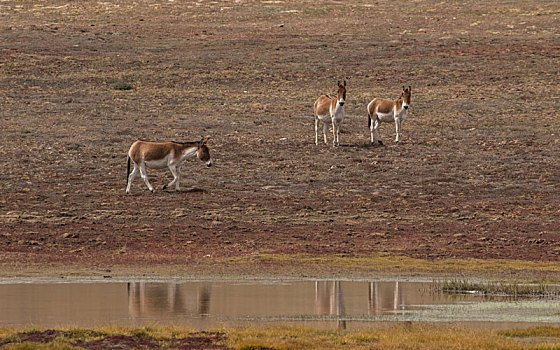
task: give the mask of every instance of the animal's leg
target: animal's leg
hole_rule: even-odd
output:
[[[140,172],[141,176],[148,188],[151,192],[155,192],[154,188],[153,188],[149,182],[148,177],[146,172],[146,168],[144,163],[140,164]]]
[[[318,118],[317,117],[316,115],[315,118],[315,144],[318,145],[318,134],[319,122],[320,122]]]
[[[336,147],[338,144],[338,138],[337,140],[338,134],[338,124],[336,121],[336,119],[332,118],[333,139],[333,147]]]
[[[324,143],[327,144],[328,144],[327,139],[328,125],[325,123],[323,123],[323,129]]]
[[[341,121],[336,123],[336,142],[338,147],[340,145],[339,141],[339,137],[340,129],[342,123],[342,119]]]
[[[379,119],[380,118],[376,118],[374,122],[374,127],[373,131],[374,143],[376,140],[379,145],[383,145],[383,143],[380,138],[378,131],[379,128],[381,123]]]
[[[164,190],[168,187],[170,187],[177,183],[178,179],[176,168],[174,165],[169,165],[169,168],[173,176],[173,180],[168,184],[163,186],[163,190]]]
[[[134,167],[132,172],[130,173],[126,190],[127,195],[130,192],[132,182],[136,176],[139,170],[137,165],[134,162]]]
[[[181,175],[180,167],[178,167],[180,166],[176,167],[177,179],[175,185],[175,190],[178,191],[179,191],[179,187]]]
[[[376,131],[375,127],[376,123],[375,121],[371,121],[370,125],[370,129],[371,143],[374,144],[375,142],[374,131]]]
[[[338,122],[336,125],[336,145],[339,146],[340,146],[339,138],[338,138],[340,135],[340,128],[342,125],[342,119],[339,124]]]
[[[395,123],[396,132],[396,136],[395,143],[399,144],[399,135],[401,127],[401,122],[399,118],[396,118]]]

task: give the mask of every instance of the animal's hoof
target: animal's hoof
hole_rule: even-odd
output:
[[[378,141],[378,145],[383,146],[384,145],[382,141]]]
[[[167,185],[163,185],[162,190],[165,190],[167,187]]]

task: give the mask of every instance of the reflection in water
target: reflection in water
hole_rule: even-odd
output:
[[[208,317],[231,319],[235,318],[248,320],[259,319],[287,319],[296,317],[336,322],[337,328],[343,329],[347,328],[347,319],[352,316],[371,317],[389,315],[404,315],[405,311],[420,305],[454,302],[440,295],[425,293],[430,283],[392,282],[368,282],[334,281],[323,280],[313,282],[267,283],[261,284],[216,282],[162,283],[128,282],[128,304],[130,317],[138,319],[165,319],[186,317],[202,319]]]
[[[504,322],[514,319],[524,322],[535,322],[560,323],[559,313],[560,301],[531,302],[527,304],[511,303],[505,308],[501,305],[492,309],[483,297],[475,295],[458,296],[434,293],[432,283],[392,281],[357,282],[356,281],[322,281],[192,282],[62,283],[30,283],[0,284],[0,326],[33,326],[40,327],[63,326],[91,327],[115,324],[126,326],[136,326],[155,323],[176,325],[197,329],[209,329],[224,326],[237,326],[271,324],[303,324],[329,328],[336,327],[342,329],[374,321],[436,321],[454,322],[461,316],[461,321],[486,320],[493,322]],[[469,310],[465,305],[474,305]]]
[[[193,315],[204,317],[209,315],[211,291],[211,285],[203,284],[198,286],[195,294],[188,290],[183,291],[182,285],[176,282],[164,283],[129,282],[127,285],[128,295],[128,303],[129,315],[133,318],[161,318],[170,315],[180,315],[184,314]]]
[[[209,314],[210,302],[211,290],[211,286],[207,285],[204,285],[199,288],[198,303],[198,311],[199,315],[204,316],[210,315]]]
[[[373,315],[377,316],[385,314],[391,310],[397,315],[399,310],[403,311],[399,314],[403,314],[406,309],[406,302],[404,293],[399,293],[399,281],[389,283],[371,282],[369,283],[368,306],[369,315]]]
[[[337,328],[342,329],[346,329],[346,321],[340,318],[345,315],[345,311],[340,281],[315,281],[315,315],[320,315],[337,316]]]

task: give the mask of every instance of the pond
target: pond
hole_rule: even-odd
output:
[[[433,282],[422,281],[275,280],[227,281],[143,280],[127,281],[78,280],[61,282],[50,280],[12,280],[0,280],[0,326],[37,327],[92,327],[113,325],[132,326],[155,325],[173,325],[201,330],[221,327],[275,325],[292,325],[322,328],[347,328],[370,327],[389,322],[437,322],[456,323],[495,328],[523,327],[537,325],[560,325],[560,300],[554,297],[547,300],[504,297],[490,298],[475,294],[448,294],[437,291]]]

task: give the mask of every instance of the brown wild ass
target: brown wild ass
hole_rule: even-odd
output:
[[[346,97],[346,81],[344,81],[342,85],[339,80],[337,83],[338,87],[337,98],[332,98],[326,95],[323,95],[318,98],[314,104],[315,132],[315,142],[318,146],[318,133],[319,123],[323,124],[324,143],[327,144],[327,136],[328,124],[332,122],[333,132],[333,146],[339,146],[339,129],[345,115],[344,110],[344,105]]]
[[[378,145],[383,145],[383,144],[379,137],[378,128],[382,122],[395,122],[396,136],[395,142],[399,144],[399,140],[401,125],[407,116],[409,106],[411,99],[411,87],[405,88],[404,86],[400,97],[395,100],[390,100],[378,98],[373,99],[367,106],[368,114],[368,127],[370,128],[371,136],[371,143],[375,144],[377,140]]]
[[[131,184],[138,172],[139,171],[143,180],[151,192],[155,192],[154,188],[150,185],[146,172],[146,167],[156,169],[168,167],[174,178],[169,184],[163,186],[163,190],[175,184],[175,190],[179,191],[180,171],[180,167],[186,159],[196,156],[201,160],[205,162],[207,167],[212,166],[212,162],[209,149],[206,144],[207,140],[203,139],[201,141],[193,142],[159,142],[135,141],[130,148],[128,153],[127,172],[127,184],[126,193],[130,193]],[[134,170],[130,173],[130,167],[131,159],[134,164]]]

